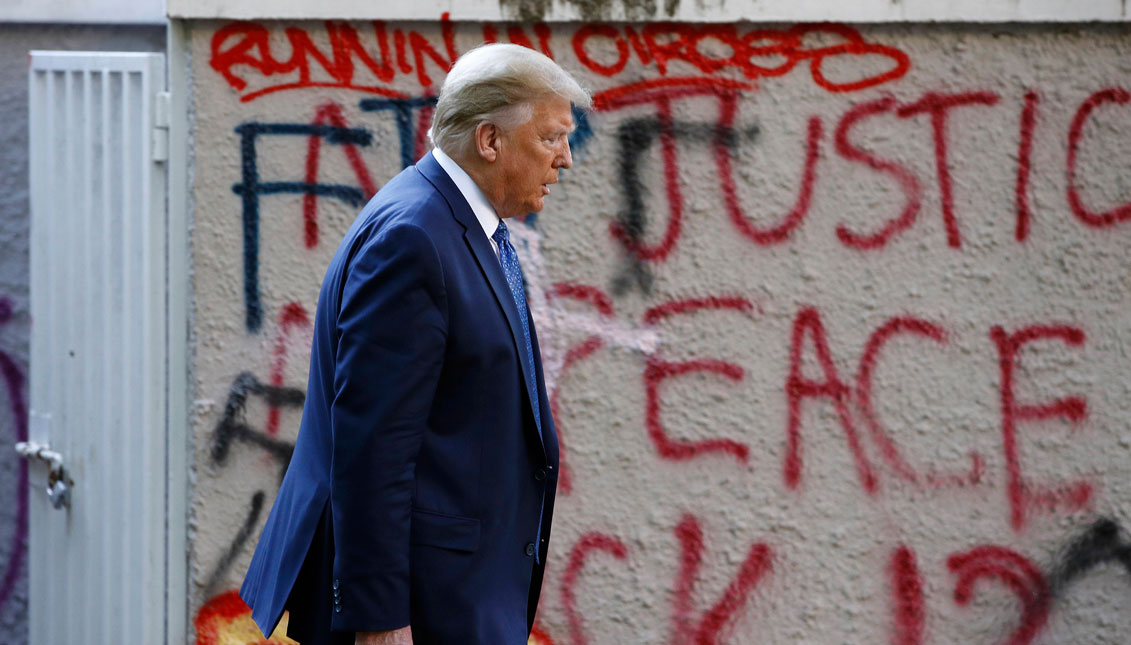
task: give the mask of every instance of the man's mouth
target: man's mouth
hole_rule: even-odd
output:
[[[549,185],[547,184],[542,184],[543,194],[545,195],[549,195],[550,193]]]

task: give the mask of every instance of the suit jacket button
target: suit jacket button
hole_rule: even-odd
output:
[[[332,587],[335,592],[339,590],[340,584],[339,579],[334,579],[332,585]]]
[[[534,477],[536,481],[542,481],[546,479],[547,473],[546,469],[540,468],[534,472]]]
[[[533,556],[535,554],[536,548],[534,543],[528,543],[525,547],[525,555],[529,556]]]

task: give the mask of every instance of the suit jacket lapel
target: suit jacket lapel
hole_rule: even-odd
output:
[[[556,432],[549,402],[549,393],[545,388],[544,368],[541,358],[539,344],[533,321],[533,317],[531,314],[530,327],[532,349],[536,365],[535,380],[535,391],[532,396],[539,396],[542,421],[540,428],[544,445],[547,436],[556,436]]]
[[[528,396],[532,411],[535,404],[532,398],[539,395],[536,391],[532,392],[529,384],[535,383],[535,375],[530,372],[529,361],[525,360],[526,348],[518,311],[498,258],[486,237],[479,222],[467,201],[446,172],[429,152],[415,166],[424,176],[445,198],[452,210],[453,216],[464,228],[464,238],[488,282],[495,297],[503,311],[511,332]],[[541,419],[535,419],[537,426],[541,429]],[[543,440],[540,432],[539,441]]]

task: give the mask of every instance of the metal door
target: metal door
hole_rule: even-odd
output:
[[[184,520],[167,512],[184,506],[169,501],[168,343],[166,171],[168,109],[162,53],[32,52],[30,57],[31,333],[29,441],[19,448],[29,459],[30,500],[29,551],[30,640],[35,645],[72,643],[149,644],[183,640],[183,634],[167,635],[171,603],[183,602],[181,559],[167,550],[169,532],[183,530]]]

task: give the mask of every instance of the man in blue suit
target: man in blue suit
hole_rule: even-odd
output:
[[[324,643],[520,645],[528,639],[540,591],[557,482],[558,446],[544,383],[536,333],[526,302],[521,274],[505,219],[540,210],[560,170],[572,166],[568,137],[574,127],[571,106],[590,107],[590,95],[548,57],[517,45],[487,45],[468,52],[451,69],[440,92],[429,133],[436,149],[387,183],[359,214],[330,263],[318,298],[307,396],[295,451],[240,591],[260,629],[268,635],[289,608],[289,634],[304,645]]]

